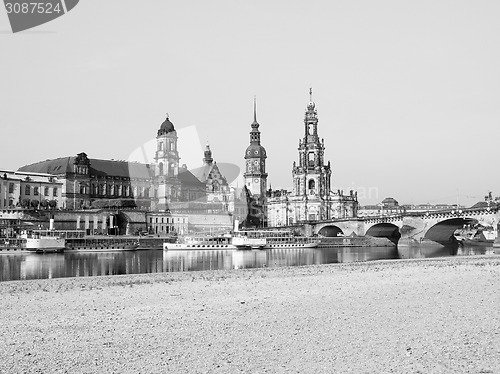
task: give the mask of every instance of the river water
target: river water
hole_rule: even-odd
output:
[[[334,247],[336,248],[250,250],[246,251],[224,250],[189,251],[165,251],[155,249],[134,251],[93,253],[71,252],[48,254],[0,252],[0,281],[39,279],[147,273],[211,270],[219,270],[306,265],[378,260],[383,259],[418,258],[448,256],[493,254],[493,247],[461,247],[436,249],[435,247],[399,250],[393,247]]]

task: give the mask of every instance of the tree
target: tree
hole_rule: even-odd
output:
[[[40,206],[45,209],[49,206],[49,202],[47,200],[43,200],[40,202]]]
[[[50,200],[49,203],[48,202],[50,208],[52,209],[56,208],[57,204],[57,201],[55,200]]]
[[[36,207],[37,209],[40,203],[38,200],[31,200],[30,205],[34,208],[36,209]]]

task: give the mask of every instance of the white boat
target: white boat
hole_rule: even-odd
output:
[[[249,230],[247,231],[238,231],[234,233],[233,244],[240,249],[262,249],[285,248],[313,248],[319,246],[319,238],[294,235],[292,231],[286,230],[277,231],[269,230]]]
[[[261,249],[265,248],[267,242],[266,237],[267,232],[258,230],[247,230],[245,231],[235,231],[232,240],[232,244],[238,249]]]
[[[319,246],[320,240],[316,237],[298,236],[294,235],[291,231],[270,231],[266,239],[267,241],[266,248],[314,248]]]
[[[214,249],[218,250],[231,249],[237,249],[232,243],[232,237],[229,235],[223,235],[221,236],[186,236],[178,238],[178,241],[174,243],[164,242],[163,245],[163,251],[174,250],[210,250]]]
[[[51,230],[34,230],[31,232],[22,233],[21,237],[24,241],[24,246],[26,250],[39,253],[52,252],[60,252],[64,251],[65,247],[65,239],[59,236],[58,232]]]

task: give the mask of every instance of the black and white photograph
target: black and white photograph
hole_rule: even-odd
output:
[[[500,160],[500,6],[499,0],[287,0],[254,1],[3,0],[0,22],[0,374],[48,373],[211,373],[500,374],[500,175],[495,167]]]

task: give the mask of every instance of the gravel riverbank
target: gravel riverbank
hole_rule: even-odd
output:
[[[500,255],[417,260],[401,260],[282,268],[180,273],[172,273],[4,282],[0,283],[0,373],[314,373],[500,373]]]

